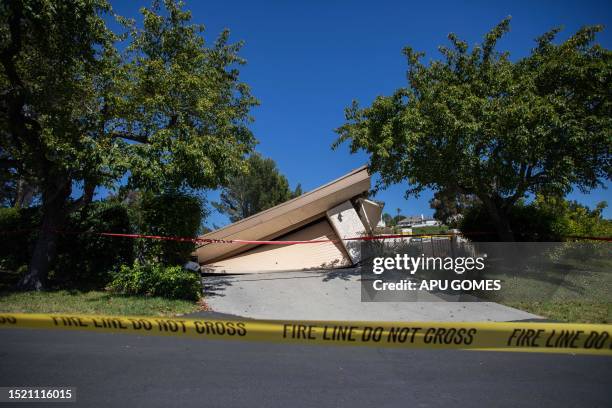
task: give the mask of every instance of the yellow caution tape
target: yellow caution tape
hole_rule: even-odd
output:
[[[56,314],[30,314],[0,313],[0,328],[27,328],[129,333],[144,335],[159,335],[208,339],[290,343],[306,344],[367,346],[391,348],[440,349],[471,349],[501,351],[546,352],[577,354],[612,355],[612,325],[596,324],[574,324],[527,322],[448,323],[438,322],[368,322],[252,320],[231,320],[122,316]]]

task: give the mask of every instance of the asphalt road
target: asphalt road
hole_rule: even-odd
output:
[[[0,386],[77,386],[77,401],[64,406],[195,407],[231,407],[238,406],[261,407],[446,407],[612,407],[612,358],[564,355],[454,351],[402,350],[245,343],[117,334],[16,329],[1,329],[0,334]],[[52,407],[63,406],[53,402]],[[28,406],[20,402],[17,407]]]

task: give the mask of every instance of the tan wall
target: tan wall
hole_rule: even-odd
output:
[[[272,245],[262,245],[238,255],[202,266],[202,271],[210,273],[249,273],[275,271],[284,271],[314,269],[327,269],[345,266],[350,266],[351,263],[343,247],[338,243],[318,243],[316,244],[304,244],[280,246]],[[337,237],[326,218],[321,221],[311,224],[278,239],[280,241],[330,239],[336,241]]]

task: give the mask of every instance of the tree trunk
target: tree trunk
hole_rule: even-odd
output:
[[[515,242],[515,237],[510,224],[507,212],[503,210],[497,201],[487,197],[480,197],[493,223],[500,240],[506,242]]]
[[[23,208],[28,207],[31,203],[34,197],[35,191],[35,187],[26,182],[23,178],[19,178],[16,184],[16,195],[14,205],[14,207],[19,208]]]
[[[71,184],[69,179],[65,177],[60,177],[48,182],[43,193],[42,202],[42,220],[40,232],[34,247],[29,266],[28,271],[21,279],[18,283],[18,288],[22,290],[42,290],[45,285],[50,266],[54,259],[56,254],[56,246],[58,234],[58,229],[61,228],[66,216],[67,202],[71,192]]]

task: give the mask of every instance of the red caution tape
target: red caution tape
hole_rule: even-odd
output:
[[[351,237],[336,239],[328,239],[306,240],[282,241],[248,240],[238,239],[215,239],[195,237],[186,237],[136,234],[84,231],[74,231],[56,230],[54,231],[63,234],[93,234],[102,236],[137,239],[151,239],[168,241],[187,242],[192,242],[198,244],[212,244],[216,243],[229,244],[277,245],[315,244],[322,243],[335,243],[345,241],[371,241],[393,239],[420,238],[425,237],[440,237],[469,236],[485,234],[491,234],[491,232],[474,232],[454,234],[414,234],[406,235],[398,234]],[[567,236],[563,238],[586,240],[593,240],[611,242],[612,237]],[[12,234],[36,231],[39,229],[30,229],[26,230],[0,231],[0,234]]]
[[[435,236],[440,237],[452,237],[452,234],[427,234],[405,235],[380,235],[372,236],[352,237],[337,239],[298,240],[290,241],[268,241],[254,240],[232,239],[218,239],[198,238],[176,237],[148,235],[136,234],[102,233],[98,233],[103,236],[107,236],[133,238],[138,238],[179,241],[184,242],[191,242],[209,244],[217,243],[232,244],[245,244],[268,245],[286,245],[305,244],[332,243],[344,241],[364,241],[383,240],[387,239],[429,237]]]

